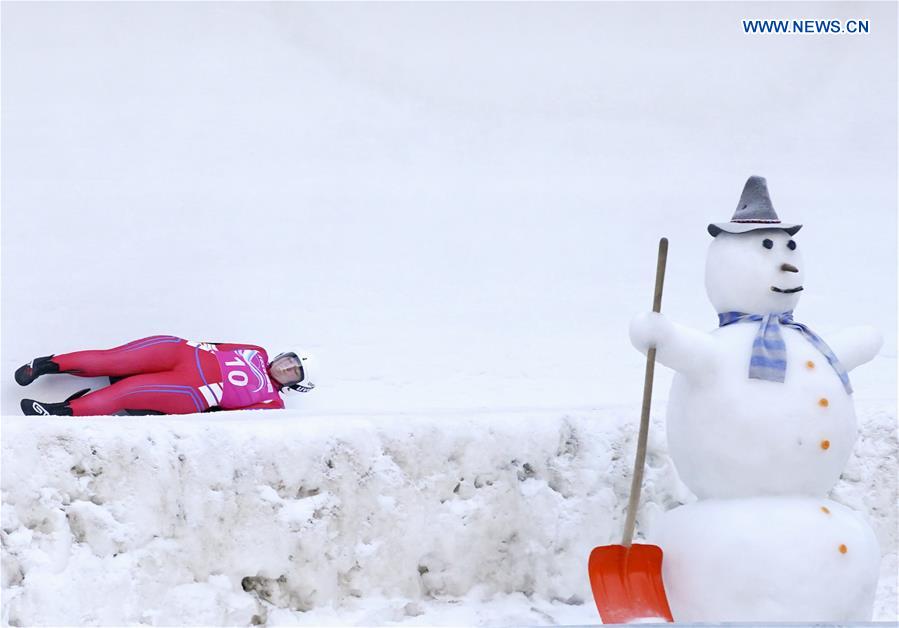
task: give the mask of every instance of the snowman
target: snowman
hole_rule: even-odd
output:
[[[802,225],[781,223],[773,208],[764,177],[748,179],[732,220],[707,227],[713,238],[707,254],[706,291],[719,316],[719,327],[709,334],[681,326],[654,312],[635,317],[630,330],[632,344],[643,353],[655,345],[659,362],[676,371],[669,399],[666,428],[671,456],[682,480],[700,500],[667,512],[659,519],[653,540],[664,550],[663,576],[673,616],[679,621],[747,622],[870,621],[881,556],[873,530],[859,514],[824,497],[838,480],[853,448],[857,427],[848,372],[874,358],[883,342],[880,333],[869,327],[851,327],[824,340],[792,316],[803,290],[804,264],[796,234]]]

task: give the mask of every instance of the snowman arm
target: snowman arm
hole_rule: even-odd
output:
[[[869,326],[857,326],[844,329],[824,340],[835,354],[846,371],[850,371],[857,367],[870,361],[877,355],[883,343],[883,336],[876,328]]]
[[[645,354],[650,347],[656,347],[656,360],[665,366],[694,379],[699,379],[715,371],[719,361],[717,347],[710,335],[672,322],[662,314],[647,312],[637,316],[631,321],[630,332],[631,341],[635,348]]]

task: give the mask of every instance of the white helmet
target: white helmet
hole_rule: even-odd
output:
[[[311,375],[314,370],[314,362],[309,355],[302,352],[286,352],[278,355],[269,363],[269,371],[273,378],[285,388],[301,392],[308,392],[315,388]]]

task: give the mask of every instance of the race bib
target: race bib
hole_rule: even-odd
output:
[[[233,351],[215,351],[215,356],[218,361],[222,376],[222,384],[223,392],[220,406],[225,409],[232,409],[245,407],[265,402],[273,402],[279,398],[279,394],[275,389],[267,372],[267,356],[254,349],[245,349]]]

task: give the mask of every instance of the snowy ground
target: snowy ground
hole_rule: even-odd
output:
[[[628,320],[650,305],[656,241],[665,234],[672,242],[663,308],[673,319],[701,330],[717,322],[702,288],[707,222],[729,219],[747,175],[766,175],[780,217],[806,225],[796,238],[805,251],[807,287],[795,316],[822,335],[863,322],[883,330],[887,341],[877,359],[852,374],[861,428],[860,443],[832,497],[869,515],[885,552],[876,619],[896,619],[896,5],[803,3],[803,17],[870,18],[869,36],[747,37],[738,31],[741,18],[795,17],[796,5],[717,3],[554,4],[28,3],[2,3],[2,338],[1,342],[3,617],[7,623],[310,623],[531,624],[596,622],[584,572],[588,548],[618,538],[641,394],[643,359],[627,341]],[[276,352],[300,345],[315,351],[322,368],[315,394],[287,398],[288,411],[158,419],[23,420],[12,370],[37,355],[113,345],[158,332],[199,340],[256,342]],[[672,473],[661,424],[672,374],[658,370],[653,448],[640,526],[649,531],[655,514],[691,498]],[[60,400],[83,382],[60,376],[39,381],[27,391],[40,400]]]
[[[597,623],[585,572],[585,560],[593,545],[616,542],[621,531],[634,444],[631,408],[608,408],[566,413],[481,414],[474,416],[323,417],[136,419],[127,430],[109,427],[122,419],[99,418],[86,421],[5,419],[3,439],[3,548],[4,621],[13,625],[84,623],[214,624],[281,623],[536,624]],[[890,473],[897,456],[895,412],[864,410],[860,445],[832,497],[869,515],[884,549],[896,547],[896,476]],[[661,420],[655,422],[639,524],[649,530],[657,513],[694,499],[677,479],[665,449]],[[895,619],[896,553],[885,555],[875,620]]]

